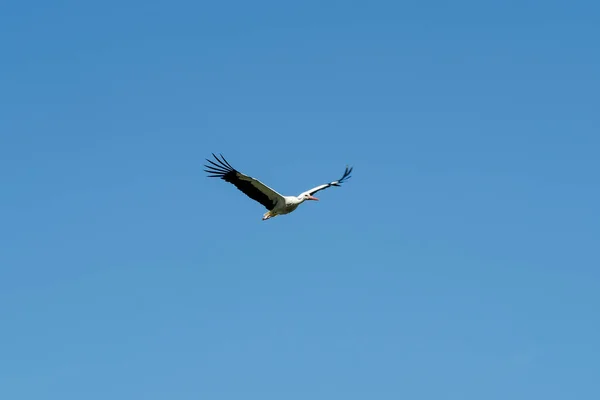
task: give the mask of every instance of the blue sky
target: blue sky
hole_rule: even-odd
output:
[[[238,2],[47,2],[5,2],[0,10],[0,329],[0,397],[8,399],[322,399],[599,399],[600,307],[599,238],[600,64],[596,2],[521,1],[517,2]],[[291,215],[261,222],[264,209],[224,182],[206,178],[202,165],[211,152],[222,152],[235,167],[290,196],[339,177],[347,163],[355,166],[354,176],[345,186],[321,192],[321,201],[304,204]]]

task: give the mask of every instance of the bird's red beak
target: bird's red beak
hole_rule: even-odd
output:
[[[319,201],[319,199],[313,196],[309,196],[308,199],[309,200]]]

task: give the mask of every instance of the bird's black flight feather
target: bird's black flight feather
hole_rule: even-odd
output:
[[[232,167],[223,156],[221,153],[220,158],[213,153],[213,156],[217,162],[213,162],[212,160],[206,159],[211,165],[205,165],[206,169],[204,171],[210,174],[208,177],[220,178],[236,186],[236,187],[250,198],[260,203],[269,210],[271,210],[275,207],[277,200],[271,198],[256,187],[249,181],[240,177],[241,173]]]

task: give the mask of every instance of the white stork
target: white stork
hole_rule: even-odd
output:
[[[220,159],[213,153],[216,162],[206,159],[212,165],[205,165],[206,169],[205,172],[209,173],[208,177],[213,177],[220,178],[234,185],[249,197],[266,207],[268,211],[264,215],[262,219],[263,221],[276,216],[287,214],[293,211],[306,200],[312,200],[319,201],[313,195],[318,192],[332,186],[340,187],[343,182],[351,177],[352,167],[346,167],[345,171],[342,177],[335,181],[317,186],[296,196],[283,196],[256,179],[241,173],[232,167],[225,159],[222,154]]]

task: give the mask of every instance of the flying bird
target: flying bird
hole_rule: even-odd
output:
[[[319,199],[313,196],[315,193],[333,186],[338,188],[345,181],[351,177],[352,167],[346,167],[345,171],[342,177],[338,180],[320,185],[304,192],[297,196],[284,196],[257,180],[238,171],[229,164],[222,154],[218,157],[213,153],[214,161],[206,159],[210,165],[205,165],[206,168],[205,172],[209,173],[208,177],[220,178],[234,185],[250,198],[263,205],[268,210],[263,216],[263,221],[279,215],[289,214],[305,201],[309,200],[318,201]]]

